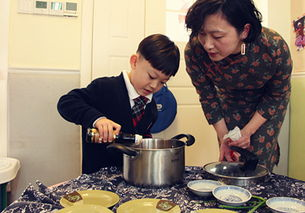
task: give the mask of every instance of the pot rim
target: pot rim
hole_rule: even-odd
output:
[[[144,142],[140,143],[141,144],[132,144],[130,147],[135,150],[140,151],[155,151],[170,150],[183,149],[187,144],[184,142],[180,140],[176,139],[170,139],[152,138],[145,138],[141,140]],[[172,147],[160,148],[146,148],[142,147],[142,143],[150,143],[151,142],[157,143],[168,142],[173,142],[177,143],[177,145]]]
[[[180,147],[166,148],[154,148],[156,149],[149,148],[133,147],[132,148],[137,151],[146,151],[144,152],[149,151],[170,151],[178,149],[184,149],[184,146],[178,146]]]

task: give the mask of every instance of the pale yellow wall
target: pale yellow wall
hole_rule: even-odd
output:
[[[8,33],[9,25],[8,21],[9,15],[9,2],[7,1],[0,1],[0,148],[0,156],[2,157],[6,157],[7,155],[7,118],[7,76],[8,56]]]
[[[305,95],[304,97],[305,89],[305,48],[301,51],[297,51],[295,44],[294,46],[295,38],[295,33],[291,30],[291,51],[293,59],[294,65],[294,74],[292,80],[291,110],[290,135],[289,165],[288,175],[293,178],[300,179],[305,181],[305,163],[304,159],[305,147],[305,119],[304,121],[305,113]],[[291,22],[305,15],[305,0],[293,0],[291,5]]]
[[[294,72],[305,72],[305,49],[301,51],[297,51],[297,49],[294,43],[295,41],[295,34],[292,29],[291,32],[291,49],[294,65]],[[305,16],[305,1],[303,0],[293,0],[291,3],[291,27],[292,25],[292,21],[302,17],[304,14]]]
[[[262,16],[263,16],[262,25],[267,27],[268,25],[268,10],[269,6],[268,5],[268,1],[264,0],[254,0],[255,5],[257,9],[261,12]]]
[[[293,77],[292,82],[291,108],[291,116],[290,135],[290,139],[289,162],[289,170],[288,175],[293,178],[300,179],[305,181],[305,161],[304,163],[305,155],[305,114],[305,95],[304,97],[305,89],[305,75],[301,76],[297,76]]]
[[[291,24],[290,20],[291,12],[290,7],[291,9],[291,1],[293,0],[268,0],[268,26],[276,31],[281,34],[281,35],[290,46],[290,36]]]
[[[26,14],[17,13],[18,1],[16,0],[11,1],[10,26],[9,32],[10,36],[9,43],[9,67],[34,68],[72,69],[79,69],[80,65],[80,45],[81,17],[63,17]],[[74,2],[81,2],[81,0],[74,0]]]

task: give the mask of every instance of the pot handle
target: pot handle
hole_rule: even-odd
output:
[[[178,139],[178,140],[185,137],[186,138],[187,138],[186,142],[185,142],[187,146],[192,146],[190,145],[194,144],[195,140],[194,136],[193,136],[189,134],[180,134],[178,135],[177,135],[171,138],[172,139]]]
[[[137,151],[133,149],[130,147],[125,146],[119,143],[113,143],[109,145],[105,148],[110,149],[116,149],[127,155],[131,156],[135,156],[137,155]]]

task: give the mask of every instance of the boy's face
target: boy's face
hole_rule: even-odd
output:
[[[152,93],[154,93],[161,89],[164,84],[169,80],[170,76],[168,76],[164,74],[160,71],[152,67],[150,63],[142,56],[138,54],[136,54],[131,56],[130,60],[131,70],[129,76],[131,83],[134,87],[139,95],[146,96]]]

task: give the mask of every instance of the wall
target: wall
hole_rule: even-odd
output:
[[[268,18],[269,2],[265,0],[254,0],[255,5],[261,13],[263,16],[262,25],[264,26],[268,26]]]
[[[0,152],[0,156],[7,156],[7,78],[8,56],[8,46],[9,16],[9,1],[0,1],[0,57],[0,111],[0,148],[1,146]]]
[[[283,37],[287,43],[291,46],[290,43],[291,37],[290,39],[291,22],[289,17],[291,17],[291,4],[292,0],[268,0],[268,26],[273,29],[279,32]]]
[[[305,167],[304,156],[305,148],[304,141],[305,127],[304,112],[305,102],[305,98],[304,94],[305,90],[305,50],[300,51],[299,52],[294,44],[295,40],[295,33],[291,29],[291,50],[293,58],[294,66],[294,74],[292,80],[291,110],[290,140],[289,161],[289,176],[298,179],[305,180]],[[305,4],[304,0],[293,0],[291,6],[291,22],[305,15]]]
[[[293,59],[294,67],[294,72],[296,73],[305,72],[305,50],[299,51],[297,51],[297,49],[294,43],[295,41],[295,33],[292,29],[292,26],[293,20],[296,20],[304,15],[305,15],[305,1],[303,0],[293,0],[291,4],[291,23],[291,30],[289,31],[291,35],[291,51]]]
[[[11,200],[15,200],[29,183],[34,183],[38,179],[47,185],[51,185],[80,175],[80,152],[79,127],[63,120],[57,112],[56,105],[59,97],[73,88],[79,87],[80,77],[80,55],[81,17],[61,17],[17,13],[18,0],[10,1],[8,64],[8,147],[7,156],[19,159],[21,163],[21,168],[16,179],[12,183]]]
[[[291,134],[290,138],[291,144],[290,142],[289,163],[289,176],[298,179],[305,180],[305,166],[304,159],[305,147],[304,143],[305,125],[305,119],[304,121],[305,113],[304,109],[305,105],[305,98],[304,94],[305,90],[305,75],[301,75],[293,77],[292,82],[291,110],[291,124],[290,128]]]

